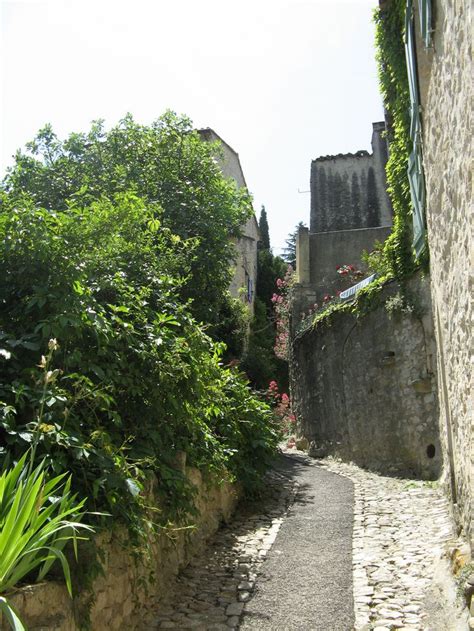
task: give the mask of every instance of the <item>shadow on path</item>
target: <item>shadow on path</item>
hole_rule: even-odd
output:
[[[242,502],[231,522],[220,529],[201,555],[194,558],[186,569],[181,572],[169,590],[167,602],[162,602],[155,608],[143,629],[194,629],[198,631],[227,631],[231,629],[344,631],[352,628],[352,578],[351,555],[352,513],[352,483],[347,479],[322,469],[317,462],[299,454],[282,454],[278,458],[272,471],[267,474],[264,494],[258,500]]]
[[[254,629],[263,630],[348,631],[353,628],[352,559],[353,486],[350,480],[321,468],[317,462],[299,454],[283,454],[275,465],[276,471],[299,484],[295,500],[283,522],[275,542],[260,570],[253,598],[248,602],[239,628],[245,630]]]

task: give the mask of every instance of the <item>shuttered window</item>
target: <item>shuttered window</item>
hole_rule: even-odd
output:
[[[410,135],[412,142],[412,152],[409,158],[408,167],[408,173],[413,209],[413,243],[417,258],[420,256],[425,246],[425,225],[424,218],[425,196],[425,186],[422,162],[421,130],[420,106],[415,47],[415,37],[412,0],[407,0],[406,11],[405,36],[405,47],[410,97]]]

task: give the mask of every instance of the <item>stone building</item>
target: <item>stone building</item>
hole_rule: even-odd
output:
[[[297,305],[294,309],[301,311],[314,302],[320,304],[325,294],[332,294],[336,289],[338,280],[336,272],[336,266],[351,264],[363,269],[361,258],[363,250],[370,251],[377,241],[383,242],[390,233],[392,221],[391,205],[386,192],[385,165],[387,160],[387,147],[382,135],[385,128],[385,122],[375,122],[373,126],[371,155],[366,151],[320,157],[313,161],[311,167],[311,203],[310,228],[301,228],[297,238],[297,265],[298,285],[295,295]]]
[[[429,282],[420,276],[411,280],[409,292],[416,297],[417,309],[405,308],[398,283],[392,282],[384,288],[379,298],[381,306],[361,318],[349,313],[337,313],[327,326],[299,328],[300,315],[314,299],[321,306],[323,294],[335,294],[341,283],[336,266],[352,264],[363,271],[362,252],[371,250],[376,241],[383,242],[391,232],[392,212],[386,190],[385,167],[388,151],[382,135],[385,123],[373,123],[372,154],[363,151],[351,154],[318,158],[311,166],[311,208],[310,229],[300,229],[297,241],[297,281],[292,308],[291,386],[299,433],[311,442],[319,455],[332,454],[370,468],[434,480],[440,475],[442,465],[434,368],[436,352],[434,343]]]
[[[257,246],[259,239],[259,231],[256,217],[253,213],[242,228],[241,236],[235,240],[236,256],[234,263],[234,275],[229,289],[233,297],[239,297],[244,300],[253,315],[257,278]],[[238,153],[231,147],[211,128],[197,130],[202,139],[207,142],[220,142],[221,153],[216,155],[216,159],[225,177],[234,179],[238,187],[247,187]]]
[[[416,3],[409,0],[407,4],[407,64],[411,83],[412,127],[418,131],[417,145],[425,181],[421,183],[421,227],[426,230],[430,256],[431,291],[439,367],[438,394],[440,401],[440,422],[448,490],[451,496],[458,522],[474,544],[473,505],[474,463],[472,391],[472,335],[473,313],[472,300],[474,247],[473,243],[472,170],[472,91],[473,64],[472,59],[472,2],[468,0],[423,0]],[[412,192],[420,182],[416,178],[412,185]]]
[[[398,313],[398,319],[388,319],[380,309],[359,322],[342,313],[330,330],[313,330],[295,338],[293,384],[304,434],[331,450],[370,467],[393,461],[398,469],[406,469],[423,476],[443,472],[442,480],[451,499],[457,523],[474,546],[474,462],[472,384],[473,262],[472,163],[472,3],[468,0],[406,0],[405,42],[410,101],[410,131],[413,148],[407,166],[413,205],[413,247],[419,257],[428,243],[431,275],[412,280],[415,299],[422,308],[421,313]],[[371,226],[376,214],[373,203],[367,203],[365,214],[351,210],[352,220],[364,221],[363,228],[348,230],[347,212],[337,218],[334,211],[358,197],[349,188],[350,175],[339,192],[326,192],[329,170],[322,176],[321,167],[328,159],[313,162],[311,228],[300,233],[298,247],[299,284],[296,291],[300,309],[327,287],[335,264],[344,264],[362,245],[356,242],[358,230],[381,230]],[[345,178],[339,167],[331,171],[332,183],[338,186]],[[389,9],[392,0],[380,0],[381,9]],[[379,222],[386,220],[379,205]],[[396,293],[391,302],[396,306]],[[378,175],[375,169],[371,181]]]

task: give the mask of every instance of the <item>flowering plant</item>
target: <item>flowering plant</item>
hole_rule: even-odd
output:
[[[267,390],[265,393],[265,397],[272,409],[274,420],[282,434],[286,436],[290,434],[296,422],[296,418],[292,411],[290,398],[288,394],[279,392],[277,381],[271,380]]]
[[[336,272],[341,276],[349,276],[351,281],[363,276],[363,272],[355,267],[354,265],[350,264],[340,266],[336,266]]]
[[[290,300],[289,296],[290,290],[294,282],[294,270],[290,264],[284,278],[276,280],[277,291],[273,295],[271,300],[273,304],[276,318],[276,339],[274,349],[276,356],[280,359],[288,361],[289,351],[289,328]]]

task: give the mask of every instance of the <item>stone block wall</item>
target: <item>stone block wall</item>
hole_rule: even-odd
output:
[[[294,340],[292,352],[292,395],[300,434],[312,442],[320,455],[332,454],[365,467],[427,479],[437,479],[441,473],[442,457],[439,435],[435,350],[430,305],[429,280],[417,278],[410,283],[410,294],[414,297],[415,311],[411,313],[399,309],[399,286],[394,282],[384,289],[383,299],[388,301],[389,308],[382,306],[360,318],[348,313],[337,314],[329,325],[306,331]]]
[[[339,286],[341,280],[337,273],[337,266],[352,264],[368,274],[367,268],[362,259],[362,254],[364,250],[369,252],[373,249],[376,242],[383,243],[391,232],[391,226],[342,231],[309,234],[310,246],[310,282],[315,287],[317,298],[319,302],[326,293],[333,295]]]
[[[311,210],[310,233],[364,228],[391,225],[392,221],[391,206],[386,191],[385,164],[387,160],[387,152],[386,141],[380,136],[385,127],[384,122],[373,124],[372,148],[374,152],[360,151],[354,154],[345,154],[321,157],[313,161],[311,167]]]
[[[474,463],[472,386],[473,274],[474,261],[472,187],[473,148],[472,109],[473,62],[472,55],[472,3],[468,0],[434,1],[433,49],[425,50],[419,36],[417,40],[417,58],[422,106],[423,157],[426,185],[426,213],[432,285],[433,308],[440,364],[439,394],[446,467],[451,473],[450,491],[459,523],[470,538],[474,549],[473,505],[474,497]]]
[[[186,468],[186,475],[197,490],[195,505],[199,512],[193,528],[185,530],[170,530],[149,540],[146,557],[138,558],[127,542],[127,533],[117,528],[96,536],[96,543],[103,557],[103,573],[94,580],[91,592],[80,594],[75,602],[70,599],[64,584],[50,581],[21,588],[11,598],[30,631],[80,631],[85,621],[85,611],[90,610],[90,630],[95,631],[122,629],[142,631],[146,626],[147,615],[153,610],[158,610],[167,592],[168,587],[180,569],[184,568],[195,554],[201,551],[206,542],[217,530],[221,522],[229,520],[235,508],[239,495],[239,487],[226,482],[220,482],[204,477],[198,469]],[[10,630],[7,622],[0,617],[0,630],[5,631]],[[87,565],[87,558],[80,556],[79,562]]]

